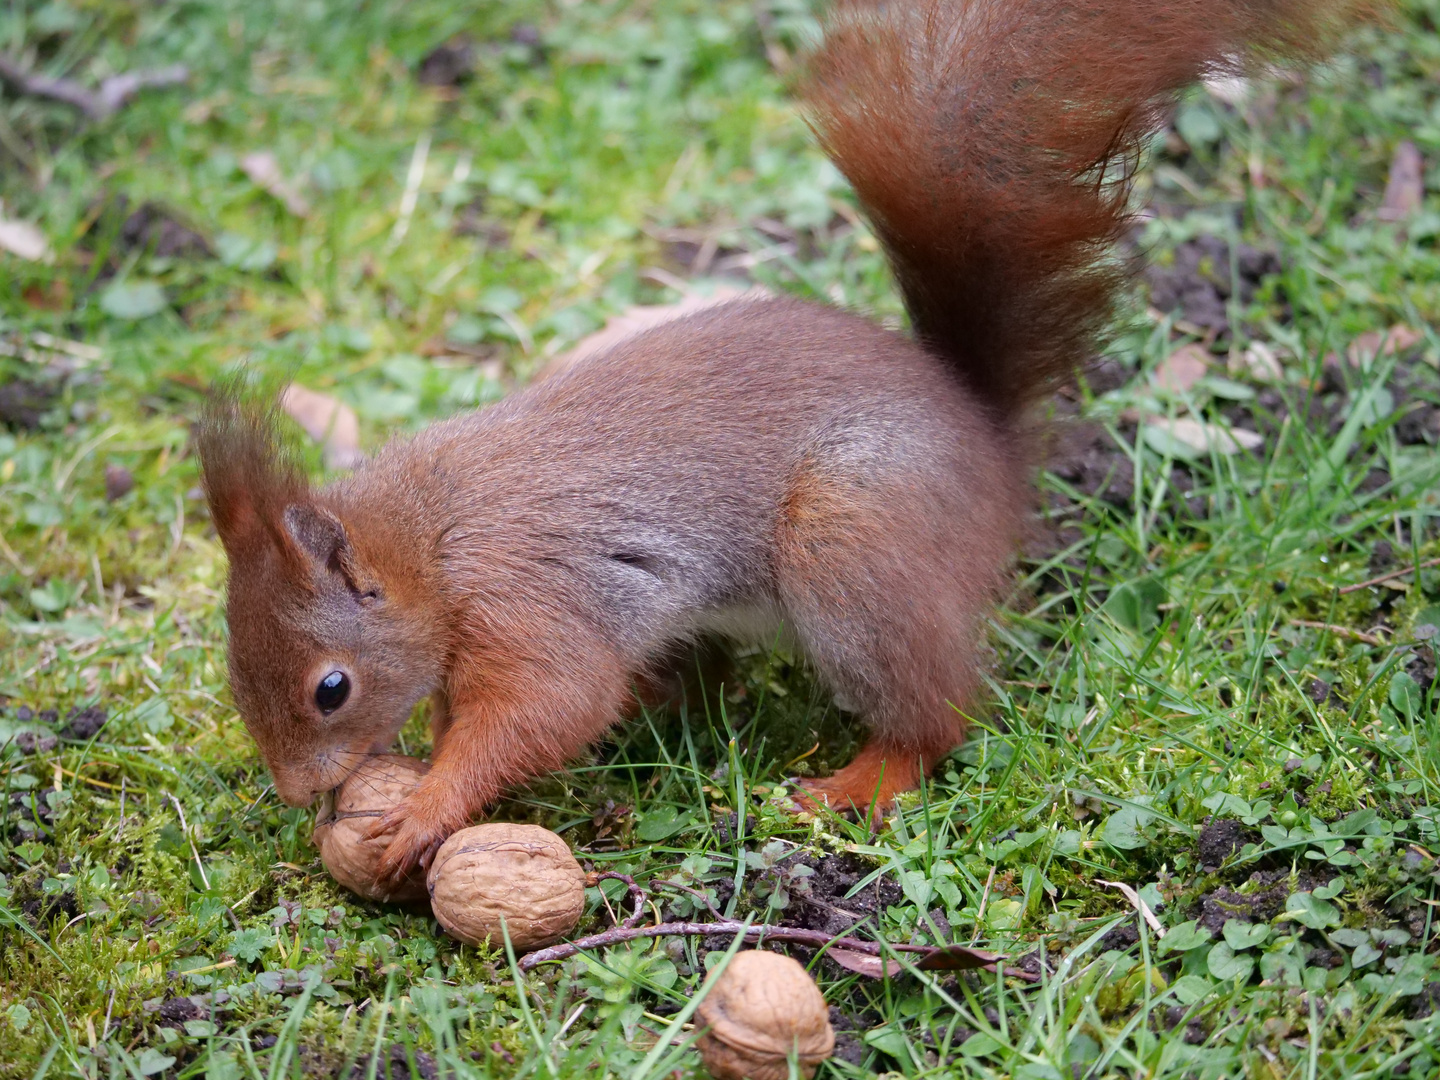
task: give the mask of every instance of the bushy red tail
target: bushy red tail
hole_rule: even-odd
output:
[[[1128,218],[1131,180],[1145,144],[1181,92],[1205,74],[1246,72],[1260,63],[1317,57],[1361,11],[1352,0],[838,0],[823,41],[810,59],[800,90],[822,146],[850,180],[891,261],[918,337],[951,362],[968,385],[997,411],[1012,416],[1087,359],[1109,318],[1123,273],[1109,252]]]

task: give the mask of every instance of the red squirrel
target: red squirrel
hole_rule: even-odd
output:
[[[396,830],[382,869],[395,876],[425,865],[438,845],[508,789],[568,762],[619,720],[654,660],[704,632],[749,637],[788,633],[843,708],[855,712],[872,733],[857,759],[828,778],[804,781],[809,798],[839,808],[885,805],[959,745],[981,686],[985,621],[1006,579],[1031,499],[1028,411],[1093,352],[1125,277],[1111,247],[1128,223],[1135,162],[1180,94],[1202,76],[1314,55],[1357,10],[1342,0],[841,0],[797,87],[822,148],[847,177],[891,264],[914,330],[910,337],[833,307],[787,298],[731,301],[647,331],[485,408],[392,441],[347,477],[315,490],[277,440],[273,412],[234,393],[213,395],[197,431],[211,517],[228,556],[229,673],[234,699],[286,803],[299,806],[340,783],[365,755],[386,749],[422,697],[432,700],[434,766],[413,794],[376,827]]]

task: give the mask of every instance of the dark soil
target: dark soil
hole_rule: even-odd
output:
[[[1258,871],[1251,875],[1247,884],[1254,886],[1253,891],[1245,894],[1223,885],[1199,897],[1199,909],[1196,914],[1201,925],[1216,935],[1221,934],[1226,920],[1236,919],[1251,923],[1268,922],[1283,911],[1290,894],[1295,891],[1309,891],[1328,882],[1330,875],[1323,875],[1318,878],[1303,872],[1291,883],[1291,870],[1287,868],[1273,871]]]
[[[1056,400],[1057,409],[1061,414],[1050,428],[1044,432],[1045,469],[1075,491],[1076,497],[1054,490],[1044,492],[1044,509],[1032,520],[1023,544],[1023,557],[1030,562],[1043,562],[1075,544],[1083,536],[1077,524],[1080,498],[1097,497],[1122,510],[1129,506],[1134,494],[1133,465],[1103,426],[1075,419],[1073,403],[1061,398]],[[1068,561],[1077,569],[1084,567],[1083,553]],[[1069,588],[1057,580],[1056,586]]]
[[[1201,330],[1223,338],[1232,332],[1226,305],[1232,296],[1245,307],[1253,302],[1266,279],[1280,272],[1282,268],[1277,255],[1242,244],[1234,251],[1234,267],[1230,247],[1224,239],[1211,235],[1204,235],[1181,244],[1175,249],[1173,262],[1167,265],[1152,261],[1144,269],[1143,278],[1149,289],[1151,305],[1164,313],[1174,312]]]
[[[0,385],[0,423],[14,430],[34,431],[39,427],[45,414],[53,405],[58,395],[58,389],[51,385],[19,379],[13,379]]]
[[[1395,426],[1396,437],[1403,445],[1440,444],[1440,407],[1426,403],[1420,403],[1405,412]]]
[[[825,855],[819,858],[801,854],[785,861],[785,865],[804,864],[816,872],[805,880],[809,886],[806,892],[792,891],[791,902],[780,921],[786,926],[823,931],[830,934],[843,934],[865,918],[903,901],[903,890],[892,878],[883,875],[853,896],[846,896],[857,883],[875,869],[854,855]]]
[[[1102,951],[1114,950],[1122,952],[1138,944],[1140,937],[1137,925],[1133,923],[1127,923],[1117,926],[1109,931],[1101,938],[1100,947]]]
[[[71,890],[52,895],[24,900],[20,906],[22,912],[37,929],[45,928],[58,918],[67,923],[79,915],[81,910],[75,895]]]
[[[1096,496],[1118,507],[1128,506],[1133,496],[1133,465],[1102,425],[1082,422],[1060,424],[1055,430],[1053,446],[1047,465],[1048,471],[1065,481],[1082,496]]]
[[[1198,1019],[1193,1019],[1185,1022],[1187,1011],[1186,1007],[1179,1005],[1174,1005],[1167,1008],[1165,1016],[1165,1023],[1172,1030],[1183,1022],[1186,1024],[1183,1040],[1187,1045],[1202,1045],[1208,1039],[1208,1033],[1203,1023]]]
[[[416,1077],[422,1080],[438,1080],[439,1070],[434,1058],[426,1052],[416,1049],[407,1049],[404,1045],[392,1044],[386,1054],[382,1055],[375,1074],[378,1080],[411,1080]],[[368,1055],[357,1062],[347,1075],[347,1080],[361,1080],[369,1075],[371,1059]],[[413,1071],[411,1065],[412,1059],[414,1066]]]
[[[1440,982],[1430,982],[1425,984],[1421,992],[1408,1000],[1408,1012],[1412,1018],[1422,1018],[1432,1015],[1440,1006]]]
[[[1428,695],[1437,678],[1437,660],[1434,647],[1417,647],[1414,655],[1407,663],[1405,669],[1418,685],[1422,697]]]
[[[188,1020],[204,1019],[208,1014],[207,1009],[188,997],[177,997],[167,999],[161,1003],[156,1014],[163,1020],[178,1025]]]
[[[1342,698],[1331,684],[1316,677],[1309,682],[1307,692],[1313,702],[1317,705],[1340,710],[1347,708],[1347,702]]]
[[[457,214],[453,230],[456,235],[475,237],[483,241],[487,248],[499,250],[509,249],[512,239],[512,232],[510,227],[498,219],[486,216],[486,203],[484,197],[478,197],[461,208]]]
[[[420,62],[416,77],[421,84],[430,86],[447,87],[457,86],[470,79],[475,69],[476,53],[474,43],[462,36],[440,45],[427,54]]]
[[[1204,825],[1198,837],[1197,850],[1202,869],[1209,872],[1219,869],[1226,859],[1230,858],[1255,837],[1240,821],[1233,819],[1216,819],[1212,817]]]
[[[59,732],[64,738],[75,741],[87,741],[95,737],[108,721],[108,715],[105,709],[97,706],[92,706],[82,709],[72,710],[67,716],[65,725]]]
[[[1097,357],[1084,367],[1080,375],[1081,380],[1092,395],[1097,397],[1124,386],[1134,374],[1132,370],[1116,360],[1108,357]]]
[[[48,835],[48,830],[54,820],[53,810],[44,796],[44,791],[11,791],[9,798],[10,816],[17,824],[18,832],[24,834],[38,833],[43,836]]]
[[[31,731],[23,731],[15,735],[12,743],[22,754],[27,755],[38,753],[46,753],[54,749],[58,743],[58,737],[52,734],[39,733]]]
[[[717,836],[722,844],[732,843],[737,837],[737,830],[739,826],[739,819],[736,811],[717,817],[714,821],[714,828]],[[756,827],[755,816],[747,814],[745,820],[745,835],[752,835]]]
[[[836,1006],[829,1007],[829,1017],[831,1025],[835,1032],[834,1058],[858,1067],[863,1064],[869,1052],[861,1037],[863,1029],[858,1023]]]
[[[122,251],[145,251],[155,257],[177,259],[198,259],[213,258],[215,254],[206,238],[200,233],[184,223],[170,210],[156,203],[146,201],[124,218],[117,236],[117,243]],[[123,195],[117,197],[115,207],[116,213],[124,213],[128,208],[128,198]]]

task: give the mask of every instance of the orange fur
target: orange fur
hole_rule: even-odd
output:
[[[962,714],[980,695],[984,620],[1006,577],[1028,500],[1025,409],[1092,352],[1121,278],[1107,248],[1126,223],[1134,164],[1157,121],[1196,77],[1286,56],[1313,56],[1357,5],[1336,0],[840,0],[799,88],[821,143],[848,177],[889,256],[917,333],[914,341],[834,308],[782,298],[736,300],[687,315],[557,370],[501,403],[392,442],[346,480],[316,491],[277,444],[273,413],[223,391],[213,398],[197,434],[211,514],[230,559],[228,611],[232,692],[285,800],[298,805],[339,782],[365,755],[387,747],[419,699],[431,697],[435,764],[414,795],[383,823],[398,830],[384,863],[395,874],[426,863],[439,843],[507,789],[564,764],[625,715],[678,644],[711,634],[794,637],[838,700],[872,728],[874,739],[848,768],[807,786],[836,808],[886,806],[964,738]]]

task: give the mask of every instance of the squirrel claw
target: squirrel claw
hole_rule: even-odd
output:
[[[405,814],[403,805],[387,813],[370,831],[371,838],[393,832],[393,837],[376,867],[376,878],[380,881],[397,883],[416,874],[427,872],[434,856],[449,832],[412,814]]]
[[[820,816],[829,808],[828,799],[818,792],[811,792],[800,778],[796,777],[787,780],[793,789],[788,792],[789,805],[785,808],[795,813],[803,813]]]

